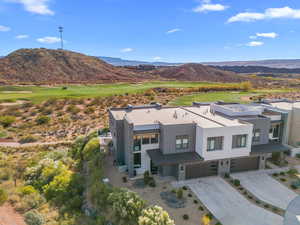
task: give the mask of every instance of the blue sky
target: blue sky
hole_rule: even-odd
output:
[[[119,57],[126,59],[131,59],[151,61],[190,62],[235,60],[250,60],[284,58],[300,58],[300,0],[253,0],[249,1],[233,0],[112,0],[0,0],[0,56],[20,48],[34,48],[38,47],[59,48],[58,38],[59,36],[57,27],[61,25],[65,28],[64,37],[66,49],[77,51],[91,55]]]

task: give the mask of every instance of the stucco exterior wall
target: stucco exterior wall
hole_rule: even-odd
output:
[[[300,146],[300,108],[298,108],[294,107],[292,112],[291,121],[291,126],[290,141],[292,145],[296,147]]]
[[[247,125],[231,127],[208,128],[204,129],[198,126],[197,125],[196,144],[196,152],[206,160],[212,160],[232,158],[238,157],[249,156],[251,151],[252,136],[253,124],[247,124]],[[223,149],[215,151],[207,151],[207,137],[217,137],[219,136],[224,136],[223,145]],[[232,149],[232,135],[241,135],[246,133],[248,136],[247,140],[247,144],[245,148],[238,148]]]

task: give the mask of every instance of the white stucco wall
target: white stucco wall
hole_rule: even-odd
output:
[[[211,160],[231,158],[238,157],[249,156],[251,149],[253,126],[251,123],[246,125],[230,127],[214,128],[202,128],[197,125],[196,134],[196,152],[206,160]],[[207,137],[217,137],[219,136],[224,136],[223,145],[223,150],[211,151],[207,151]],[[248,134],[247,143],[247,147],[243,148],[232,149],[232,135],[242,135],[244,134]]]

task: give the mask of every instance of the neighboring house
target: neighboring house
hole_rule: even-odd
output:
[[[264,169],[266,159],[271,153],[288,151],[290,148],[284,144],[286,121],[284,113],[269,109],[263,105],[245,105],[219,102],[217,103],[195,103],[190,107],[163,107],[159,104],[143,106],[130,106],[123,108],[113,108],[109,109],[110,127],[112,135],[115,158],[119,166],[125,167],[130,177],[142,174],[146,171],[163,176],[173,176],[180,180],[195,178],[206,176],[251,170]]]
[[[284,133],[283,142],[283,143],[287,144],[296,148],[300,148],[300,102],[285,100],[265,100],[262,105],[267,109],[280,113],[283,116],[284,120],[285,128],[283,132]],[[276,132],[277,128],[274,123],[274,126],[271,128]],[[300,153],[300,149],[295,149],[295,153]]]

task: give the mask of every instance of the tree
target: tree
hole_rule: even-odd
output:
[[[13,116],[0,116],[0,124],[4,127],[8,127],[16,121],[16,118]]]
[[[5,190],[1,188],[0,189],[0,207],[2,205],[7,201],[8,197],[8,196]]]
[[[158,206],[152,206],[142,211],[142,215],[139,217],[138,224],[141,225],[175,225],[175,222],[169,217],[168,213]]]
[[[140,198],[136,193],[130,191],[124,190],[119,190],[121,191],[116,191],[111,193],[109,196],[109,201],[112,205],[112,209],[114,214],[116,218],[119,222],[124,222],[121,224],[138,224],[139,217],[145,207],[145,201]]]
[[[82,153],[83,153],[83,159],[88,161],[93,158],[93,157],[95,154],[95,152],[100,151],[100,146],[99,139],[95,137],[95,138],[90,139],[86,145],[85,146]]]

